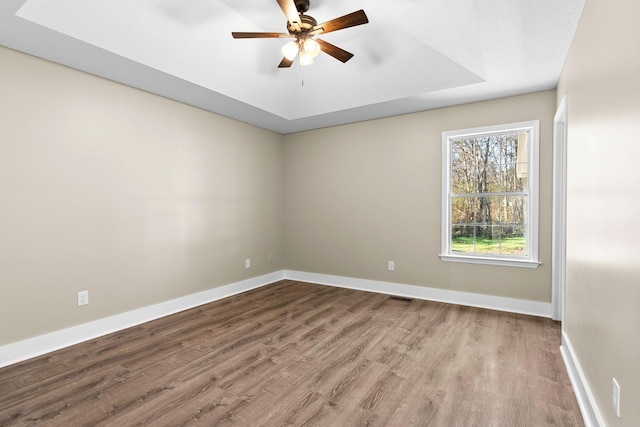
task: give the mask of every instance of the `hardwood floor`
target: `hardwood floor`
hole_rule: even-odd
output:
[[[584,425],[559,352],[560,324],[547,319],[316,285],[287,280],[0,369],[0,426],[46,425],[57,426],[109,425],[126,426],[240,425],[245,426],[505,426]]]

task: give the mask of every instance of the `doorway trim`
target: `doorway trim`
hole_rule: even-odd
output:
[[[564,95],[554,116],[553,129],[553,200],[552,231],[552,319],[560,321],[564,321],[565,309],[566,265],[566,239],[567,217],[567,113],[567,95]]]

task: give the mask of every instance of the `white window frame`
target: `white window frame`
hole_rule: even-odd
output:
[[[539,120],[450,131],[442,132],[442,215],[441,248],[440,258],[444,261],[484,264],[503,266],[535,268],[540,265],[538,258],[538,246],[539,232],[538,228],[539,216]],[[484,254],[451,252],[451,141],[461,138],[506,132],[525,132],[529,133],[527,148],[529,160],[527,182],[527,228],[526,233],[527,255]]]

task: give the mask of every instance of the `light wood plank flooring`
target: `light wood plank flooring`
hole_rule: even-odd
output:
[[[559,352],[560,325],[548,319],[418,300],[408,300],[377,294],[284,280],[277,283],[0,369],[0,426],[48,425],[53,426],[181,426],[185,425],[300,426],[579,426],[584,425]]]

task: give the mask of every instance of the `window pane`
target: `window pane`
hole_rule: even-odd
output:
[[[526,220],[526,214],[527,210],[526,201],[526,196],[508,196],[506,199],[506,208],[507,210],[506,221],[503,225],[503,239],[505,239],[505,253],[520,255],[527,255],[526,250],[526,231],[527,227]]]
[[[483,193],[500,191],[499,160],[499,136],[487,136],[485,137],[479,137],[475,138],[475,146],[474,155],[476,167],[476,177],[478,193]]]
[[[528,143],[529,134],[525,133],[521,133],[517,135],[516,152],[516,175],[518,186],[517,191],[523,191],[527,186],[527,181],[529,173]]]
[[[451,231],[452,240],[451,243],[451,252],[466,252],[471,253],[475,252],[474,226],[452,226]]]
[[[487,152],[486,165],[486,177],[482,179],[486,179],[487,185],[486,187],[488,192],[496,192],[501,191],[500,160],[500,141],[502,137],[500,135],[489,138],[489,144]]]
[[[482,234],[476,234],[476,253],[489,254],[501,254],[501,226],[484,226],[482,227],[476,227],[482,229]]]
[[[479,224],[487,225],[491,225],[500,223],[500,217],[501,211],[500,200],[504,197],[496,196],[483,196],[478,198],[478,213],[476,217]]]
[[[517,178],[516,184],[517,186],[515,191],[525,191],[527,187],[528,183],[527,182],[527,175],[525,174],[524,176]],[[519,167],[521,171],[523,167],[526,167],[522,164],[520,162],[517,167],[518,169]],[[528,168],[528,165],[525,166]]]
[[[451,142],[451,188],[453,194],[467,194],[476,192],[476,175],[474,153],[474,145],[473,140],[467,139],[462,139]]]
[[[508,224],[517,225],[523,226],[526,225],[526,214],[527,210],[526,201],[526,196],[507,196],[506,201],[504,206],[505,212],[505,218],[504,222]]]
[[[502,205],[501,201],[504,200],[504,196],[494,196],[488,197],[489,207],[490,221],[492,225],[497,225],[501,223],[502,209]]]
[[[502,243],[501,254],[516,255],[526,255],[526,242],[525,235],[522,231],[525,229],[523,228],[508,226],[503,228]]]
[[[473,197],[452,197],[451,216],[451,224],[470,224],[475,222],[477,207],[477,198]]]
[[[518,185],[518,180],[516,172],[517,158],[517,136],[512,134],[505,138],[501,145],[502,175],[502,191],[507,192],[520,191],[521,189]]]

